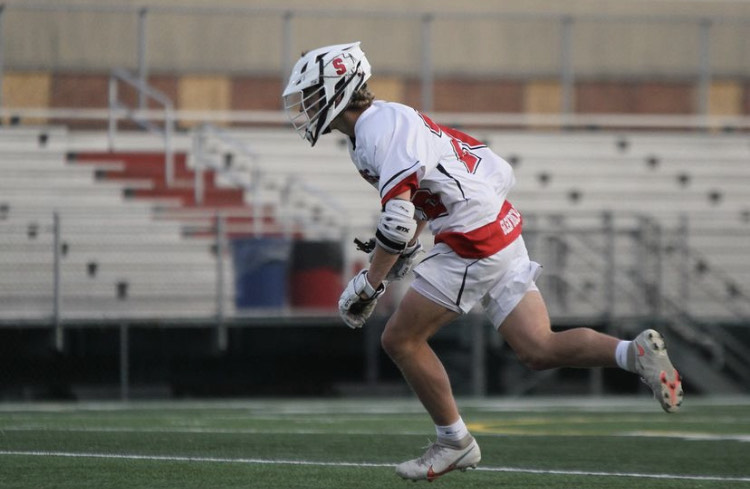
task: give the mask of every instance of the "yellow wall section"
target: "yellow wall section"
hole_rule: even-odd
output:
[[[48,108],[50,104],[50,98],[51,76],[46,73],[29,72],[29,73],[12,73],[7,73],[3,76],[2,95],[3,106],[10,109],[15,108]],[[48,121],[45,119],[26,119],[24,123],[34,123],[43,124]]]
[[[527,113],[555,114],[560,112],[562,108],[562,103],[561,88],[559,83],[554,81],[532,81],[525,85],[524,94],[524,101],[523,110]]]
[[[198,111],[210,110],[213,111],[219,111],[230,110],[231,100],[231,82],[229,78],[220,76],[187,76],[180,78],[178,84],[178,101],[177,106],[179,110]],[[192,126],[196,124],[196,121],[180,121],[181,125],[186,126]]]
[[[377,77],[377,79],[373,78],[367,82],[368,86],[373,93],[376,99],[387,100],[387,101],[405,103],[406,93],[404,82],[400,78],[394,77]]]
[[[738,82],[730,81],[718,81],[711,84],[709,94],[708,110],[710,115],[741,115],[742,111],[743,92],[743,88]]]

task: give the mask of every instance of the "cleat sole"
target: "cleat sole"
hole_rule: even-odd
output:
[[[674,368],[669,360],[665,341],[663,336],[657,331],[648,329],[641,338],[643,346],[637,343],[639,361],[646,353],[642,347],[648,349],[653,356],[651,361],[651,368],[656,367],[656,371],[649,374],[650,379],[641,378],[651,388],[664,411],[670,413],[677,412],[682,404],[684,395],[681,378],[678,371]]]

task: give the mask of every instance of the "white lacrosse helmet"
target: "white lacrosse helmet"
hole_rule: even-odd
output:
[[[355,43],[326,46],[306,53],[295,64],[287,86],[282,95],[286,114],[297,132],[314,146],[320,135],[330,131],[329,125],[334,118],[346,108],[352,96],[371,76],[371,66],[360,47],[360,41]]]

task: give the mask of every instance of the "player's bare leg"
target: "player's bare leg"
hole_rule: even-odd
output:
[[[442,363],[427,342],[440,328],[456,318],[458,314],[432,302],[410,288],[387,324],[381,339],[383,348],[400,369],[402,373],[439,429],[461,424],[462,434],[458,439],[437,439],[421,457],[399,464],[396,468],[397,474],[406,479],[431,481],[452,470],[476,467],[482,457],[479,446],[463,425],[452,391],[449,379]]]
[[[626,342],[588,328],[578,328],[557,332],[552,331],[544,300],[538,291],[529,291],[502,324],[499,331],[523,363],[532,369],[539,370],[561,367],[610,367],[619,366],[640,376],[651,389],[664,410],[671,413],[678,410],[684,399],[680,375],[670,362],[662,335],[654,330],[643,331],[633,342]],[[622,360],[616,361],[618,346],[624,346]]]
[[[385,351],[399,368],[405,378],[432,418],[436,425],[447,425],[456,421],[459,416],[448,376],[441,362],[428,343],[429,339],[442,327],[459,315],[429,300],[410,288],[406,293],[397,310],[389,320],[382,335],[381,342]]]
[[[529,291],[501,325],[499,331],[523,363],[533,370],[541,370],[559,367],[613,367],[617,365],[615,359],[615,350],[620,340],[616,338],[588,328],[576,328],[558,332],[552,331],[546,306],[541,294],[537,291]]]

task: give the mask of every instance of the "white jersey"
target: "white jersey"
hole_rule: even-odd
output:
[[[383,204],[395,196],[411,189],[417,219],[427,220],[436,242],[444,242],[460,255],[469,258],[482,258],[492,255],[515,240],[521,234],[521,216],[506,199],[507,193],[515,183],[512,167],[483,143],[457,130],[438,125],[411,107],[392,102],[376,101],[358,117],[355,127],[355,139],[349,143],[350,156],[362,176],[378,190]]]

